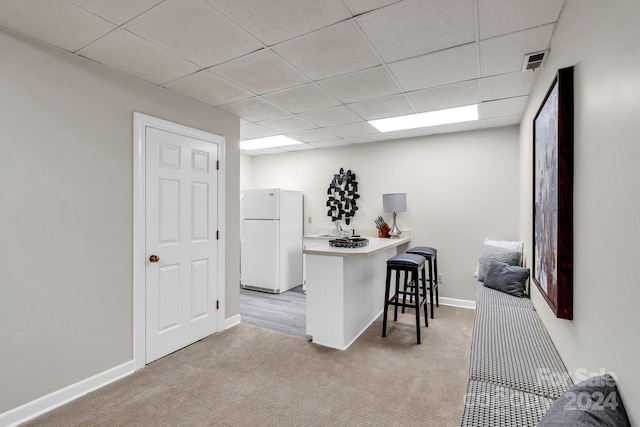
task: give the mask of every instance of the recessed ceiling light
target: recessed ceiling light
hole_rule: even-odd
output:
[[[243,150],[254,150],[266,148],[270,148],[291,145],[297,144],[301,144],[301,142],[285,136],[283,135],[278,135],[269,137],[240,141],[240,148]]]
[[[381,132],[387,132],[448,124],[478,120],[478,109],[477,104],[472,105],[441,110],[409,115],[369,121],[370,124],[375,127]]]

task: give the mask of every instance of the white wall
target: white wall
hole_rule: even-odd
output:
[[[399,213],[397,220],[401,230],[411,230],[412,245],[434,246],[439,250],[439,271],[444,279],[439,295],[451,298],[475,301],[475,283],[473,275],[482,241],[486,237],[512,240],[518,238],[518,127],[501,128],[419,138],[352,145],[336,148],[320,149],[254,157],[251,163],[251,181],[242,183],[256,188],[279,187],[303,191],[305,196],[305,233],[309,234],[331,228],[332,224],[327,214],[327,188],[333,176],[340,168],[349,169],[356,173],[361,197],[358,201],[360,208],[351,225],[356,229],[375,229],[374,220],[380,214],[391,224],[392,216],[382,211],[382,194],[389,192],[407,192],[407,212]],[[312,216],[312,224],[306,221]]]
[[[251,188],[253,185],[252,171],[253,157],[245,154],[240,154],[240,189],[244,189]]]
[[[586,372],[614,372],[627,410],[634,424],[640,424],[640,341],[637,330],[640,320],[638,305],[640,297],[636,268],[640,257],[638,214],[640,210],[640,169],[637,164],[640,157],[640,73],[640,27],[638,23],[640,4],[637,0],[620,0],[613,2],[590,0],[569,0],[555,35],[547,64],[538,77],[521,128],[521,173],[520,232],[528,248],[532,248],[531,238],[532,222],[532,121],[558,68],[575,66],[574,245],[574,278],[573,321],[556,319],[546,302],[535,288],[533,301],[568,369],[577,379]]]
[[[239,252],[239,119],[203,104],[50,47],[0,31],[0,251],[0,413],[132,360],[133,356],[132,259],[133,111],[139,112],[226,136],[226,231],[227,317],[238,313],[239,296]]]

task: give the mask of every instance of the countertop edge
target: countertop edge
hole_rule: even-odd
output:
[[[340,257],[365,257],[374,255],[385,250],[393,248],[401,245],[410,242],[410,238],[402,238],[398,239],[379,239],[382,240],[388,240],[389,243],[371,250],[369,251],[360,251],[365,250],[370,247],[367,247],[350,249],[342,248],[337,248],[326,246],[317,247],[303,250],[303,253],[309,255],[331,256]],[[343,251],[336,251],[340,249]]]

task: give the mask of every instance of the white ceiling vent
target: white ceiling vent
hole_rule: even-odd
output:
[[[542,51],[526,54],[524,58],[523,64],[522,71],[534,70],[543,66],[546,61],[547,55],[548,57],[549,50],[544,50],[546,51]]]

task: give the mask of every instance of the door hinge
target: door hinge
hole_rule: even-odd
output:
[[[220,308],[220,304],[219,300],[216,300],[216,309],[219,310]]]
[[[218,160],[216,160],[216,170],[219,170],[220,166],[220,161]]]
[[[216,230],[216,240],[219,240],[219,230]]]

